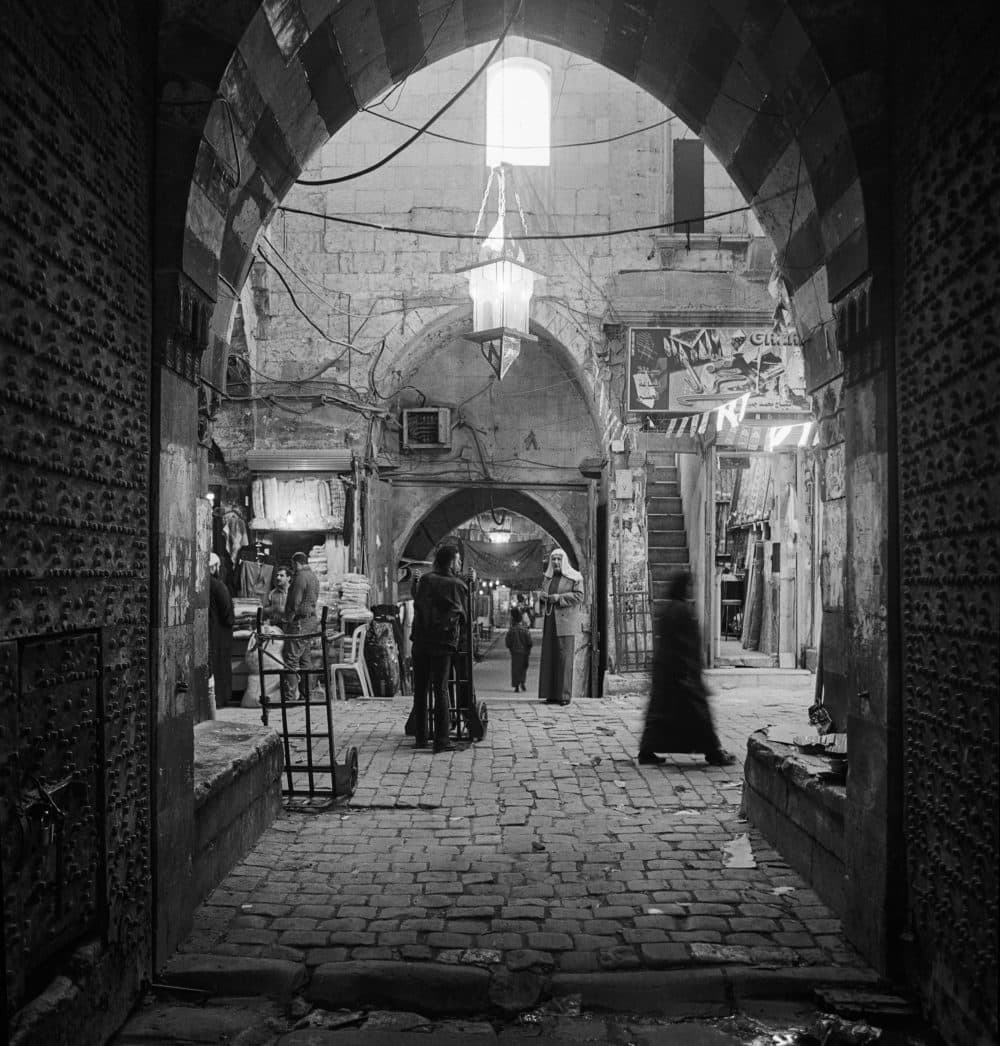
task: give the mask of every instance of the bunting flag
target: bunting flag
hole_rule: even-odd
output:
[[[707,434],[714,417],[717,432],[724,432],[728,429],[735,430],[739,428],[745,417],[751,394],[749,390],[739,397],[704,412],[675,417],[657,423],[647,416],[647,425],[671,437],[700,436]],[[780,446],[793,444],[798,447],[817,445],[819,441],[818,427],[811,420],[774,426],[764,431],[764,449],[771,452]]]
[[[717,430],[723,432],[727,428],[738,428],[746,413],[751,393],[748,391],[739,397],[704,412],[671,418],[662,430],[667,436],[703,435],[707,432],[714,416]],[[656,427],[650,418],[648,422],[650,427]]]
[[[809,439],[813,426],[813,422],[809,421],[774,427],[768,430],[765,439],[765,450],[769,452],[784,444],[794,441],[796,446],[803,447],[809,445]]]

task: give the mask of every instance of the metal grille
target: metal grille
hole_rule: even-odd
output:
[[[78,31],[65,38],[71,7],[59,5],[64,18],[54,19],[50,8],[24,1],[4,5],[0,42],[5,64],[0,123],[5,128],[0,212],[6,259],[0,278],[4,306],[0,320],[4,376],[0,396],[0,484],[5,552],[0,613],[0,836],[3,840],[2,897],[5,979],[4,1020],[52,977],[80,941],[99,933],[121,974],[123,995],[146,962],[150,917],[148,677],[149,560],[148,533],[150,321],[148,184],[149,140],[138,116],[146,112],[131,4],[81,5]]]
[[[262,611],[258,609],[255,635],[262,707],[261,723],[269,726],[269,712],[272,707],[268,697],[268,677],[279,677],[282,682],[277,707],[280,717],[280,731],[284,749],[285,795],[294,798],[333,800],[353,796],[359,775],[357,748],[351,747],[343,764],[336,761],[332,708],[331,647],[335,639],[328,624],[328,608],[324,607],[319,632],[302,634],[295,637],[319,647],[319,658],[292,671],[265,654],[268,638],[263,629]]]
[[[908,249],[924,266],[905,288],[898,348],[900,529],[902,541],[901,609],[903,654],[904,777],[910,924],[918,953],[933,975],[947,982],[952,1001],[963,996],[982,1023],[995,1029],[997,1017],[998,851],[998,720],[1000,605],[1000,459],[996,396],[1000,373],[994,321],[1000,302],[996,260],[991,259],[991,274],[978,285],[967,260],[973,251],[990,258],[984,231],[979,231],[982,248],[941,237],[941,228],[979,228],[955,208],[958,200],[997,198],[1000,176],[987,150],[969,150],[967,141],[988,141],[991,132],[986,115],[956,126],[951,108],[940,131],[919,139],[935,143],[937,164],[924,155],[910,162],[921,174],[907,194],[912,203]],[[1000,96],[995,90],[978,100],[978,113],[997,113]],[[951,312],[961,300],[960,315],[970,316],[975,299],[974,317],[957,324]]]
[[[615,634],[617,672],[632,672],[648,670],[652,667],[653,644],[652,616],[648,588],[640,587],[626,587],[620,578],[617,565],[612,564],[614,630]]]

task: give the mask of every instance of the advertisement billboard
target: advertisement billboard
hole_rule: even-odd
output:
[[[701,327],[631,327],[628,342],[626,408],[627,412],[671,416],[704,412],[749,393],[747,410],[772,412],[809,410],[801,343],[796,332],[792,329]]]

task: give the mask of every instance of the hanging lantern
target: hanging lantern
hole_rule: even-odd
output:
[[[537,338],[529,333],[531,299],[538,274],[526,265],[524,253],[518,244],[508,236],[506,228],[505,185],[507,165],[502,164],[492,170],[484,198],[482,212],[494,180],[498,183],[498,219],[480,249],[480,260],[477,264],[458,270],[467,274],[473,307],[473,330],[465,337],[478,345],[485,359],[501,381],[519,354],[523,342],[537,342]]]

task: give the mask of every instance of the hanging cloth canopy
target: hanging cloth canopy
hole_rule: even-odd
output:
[[[540,538],[528,541],[502,544],[467,540],[463,542],[463,570],[475,570],[479,577],[485,579],[495,579],[511,587],[521,589],[536,589],[542,587],[542,566],[543,544]]]

